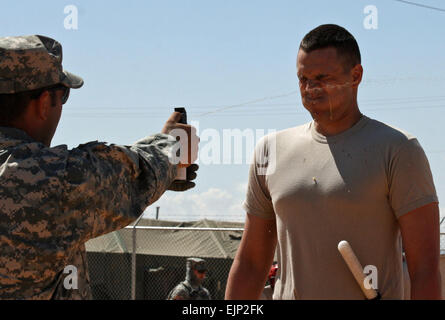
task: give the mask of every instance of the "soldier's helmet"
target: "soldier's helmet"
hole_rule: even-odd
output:
[[[187,269],[194,270],[196,270],[200,272],[206,272],[207,270],[206,263],[204,259],[198,258],[188,258],[187,261]]]
[[[80,88],[84,83],[83,79],[63,69],[62,64],[62,47],[60,43],[55,40],[48,37],[37,35],[29,36],[0,37],[0,94],[11,94],[38,89],[55,85],[61,84],[69,88]]]

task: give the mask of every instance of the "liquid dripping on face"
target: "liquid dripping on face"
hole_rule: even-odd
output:
[[[330,106],[330,119],[332,122],[333,118],[332,105],[330,96],[328,94],[328,98]]]
[[[331,85],[326,85],[327,88],[339,88],[348,86],[352,83],[348,82],[345,82],[341,84]],[[333,117],[333,111],[331,99],[330,95],[327,95],[328,97],[330,108],[330,119],[331,121],[334,120]]]
[[[341,84],[323,84],[322,87],[327,88],[339,88],[348,86],[352,83],[350,82],[345,82]],[[329,100],[330,112],[330,119],[331,121],[334,120],[333,114],[333,110],[331,98],[329,94],[327,94],[328,100]],[[319,88],[313,88],[315,89],[310,89],[307,91],[312,92],[319,92],[323,89]],[[313,105],[317,104],[316,103],[316,101],[311,101],[310,103]]]

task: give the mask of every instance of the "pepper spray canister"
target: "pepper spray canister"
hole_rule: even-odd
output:
[[[186,111],[184,107],[175,107],[173,111],[178,112],[182,114],[181,118],[178,122],[178,123],[187,124],[187,115]],[[177,172],[176,180],[183,180],[181,181],[187,180],[187,177],[186,172],[187,172],[186,168],[179,168],[178,167]],[[179,156],[180,150],[178,150],[177,156]]]

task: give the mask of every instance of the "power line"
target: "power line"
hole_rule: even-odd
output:
[[[445,9],[429,6],[422,4],[417,3],[409,1],[401,0],[393,0],[399,2],[400,2],[411,5],[421,7],[438,11],[443,12],[445,12]]]
[[[249,105],[259,102],[275,99],[288,96],[293,95],[299,92],[298,90],[294,90],[294,91],[288,93],[275,96],[266,97],[238,104],[226,106],[220,108],[213,111],[202,113],[199,117],[205,116],[209,114],[215,113],[227,110],[228,109],[242,106]]]
[[[116,112],[115,115],[123,114],[123,112],[128,113],[149,114],[153,115],[153,110],[158,114],[165,114],[161,111],[164,110],[170,112],[170,108],[166,106],[148,106],[140,107],[142,106],[120,107],[90,107],[80,106],[65,109],[66,113],[87,114],[91,115],[97,112],[110,113],[110,110],[122,111],[122,113]],[[445,96],[423,96],[421,97],[386,98],[368,99],[359,99],[359,105],[373,106],[384,105],[407,104],[412,104],[437,102],[441,103],[445,101]],[[245,106],[257,108],[256,110],[264,108],[265,109],[275,107],[284,107],[288,106],[293,108],[301,106],[300,104],[300,98],[295,101],[290,102],[259,104],[256,102],[249,102],[231,105],[231,109],[235,106]],[[206,112],[206,109],[210,109],[208,113],[214,113],[217,111],[211,109],[225,109],[219,111],[224,111],[228,108],[220,105],[201,105],[199,106],[191,105],[186,107],[192,113],[197,109],[205,109],[200,112]],[[252,101],[264,100],[266,98],[260,98]],[[271,97],[266,99],[272,99]],[[82,112],[76,112],[80,110]]]
[[[164,118],[168,115],[165,113],[154,113],[149,111],[143,112],[121,112],[111,113],[105,110],[103,112],[99,112],[85,112],[65,113],[65,117],[76,118],[139,118],[143,117],[156,118]],[[238,116],[272,116],[295,115],[306,115],[308,112],[298,112],[297,108],[303,110],[303,105],[292,104],[293,108],[277,108],[266,110],[268,109],[257,109],[253,115],[252,113],[252,109],[248,110],[241,110],[229,113],[221,113],[217,115],[218,117],[225,116],[235,117]],[[445,108],[445,105],[429,105],[427,106],[423,105],[421,106],[412,106],[369,108],[361,108],[362,111],[382,111],[405,110],[437,109],[441,109]],[[189,112],[189,116],[192,118],[198,117],[202,114],[197,114],[193,112]],[[216,112],[210,112],[207,114],[213,114]],[[255,105],[251,105],[251,107],[255,107]]]

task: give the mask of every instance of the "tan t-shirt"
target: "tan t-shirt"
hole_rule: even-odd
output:
[[[279,267],[273,299],[365,299],[363,294],[337,249],[338,242],[346,239],[351,245],[363,267],[370,264],[377,268],[378,289],[384,299],[402,299],[404,290],[402,266],[402,242],[397,219],[408,212],[429,203],[438,201],[428,161],[422,148],[414,136],[364,116],[353,127],[335,136],[326,137],[315,131],[313,122],[266,136],[256,146],[254,161],[250,169],[248,189],[244,208],[250,214],[269,219],[276,219],[278,243],[277,254]]]

